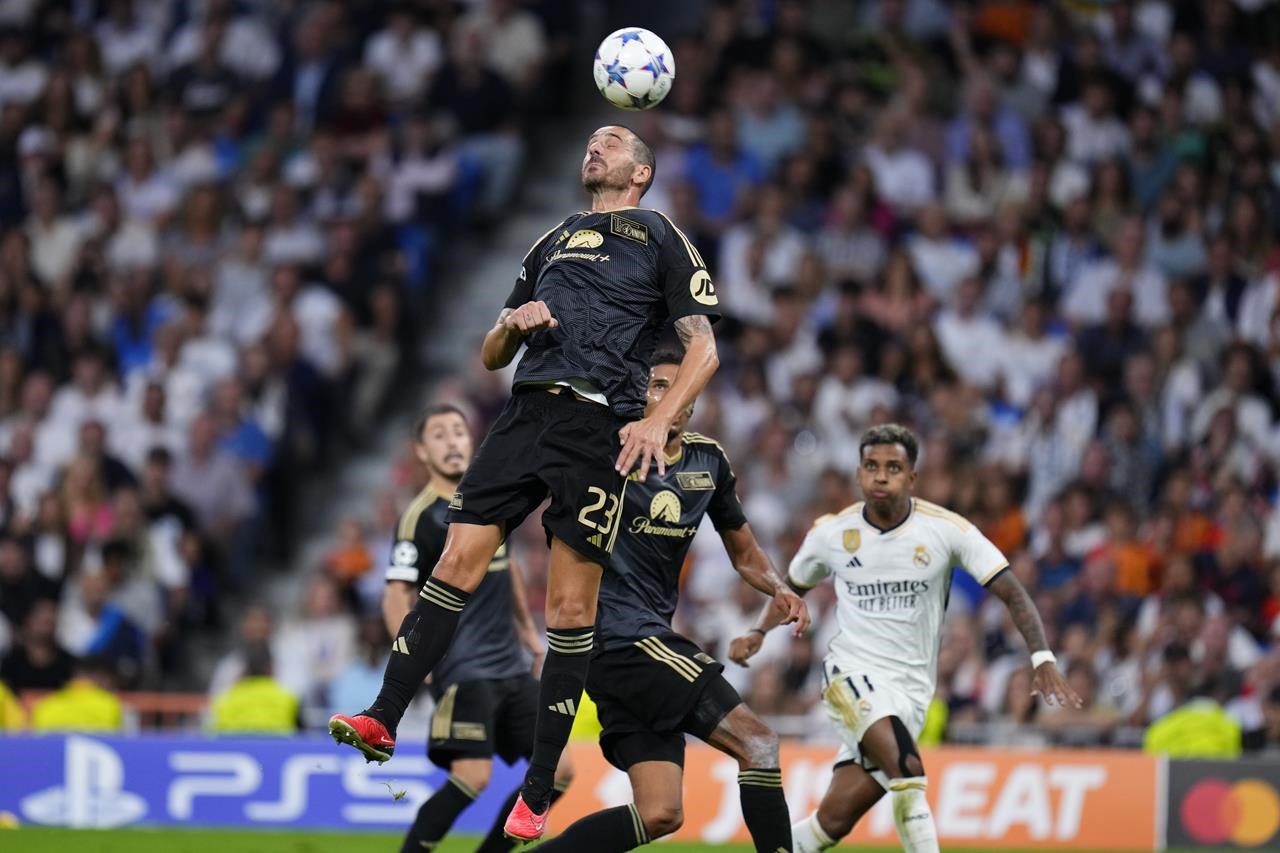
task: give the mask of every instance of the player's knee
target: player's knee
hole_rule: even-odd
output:
[[[453,547],[444,550],[432,572],[432,577],[464,590],[472,590],[478,585],[491,558],[472,549]]]
[[[779,766],[779,739],[775,732],[761,721],[756,720],[750,732],[743,739],[745,766],[759,768],[771,768]]]
[[[925,772],[922,760],[919,755],[914,752],[901,757],[899,768],[903,777],[907,778],[916,777],[923,777]]]
[[[683,815],[682,806],[677,802],[663,802],[657,803],[636,804],[641,818],[649,837],[655,839],[676,832],[683,824]]]
[[[492,767],[488,762],[466,762],[455,764],[451,769],[451,774],[477,793],[483,791],[490,782]]]
[[[577,595],[549,591],[546,603],[546,620],[549,628],[569,628],[593,625],[595,620],[595,603]]]
[[[827,836],[837,841],[852,832],[856,817],[846,809],[842,808],[824,798],[817,810],[817,816],[819,825]]]

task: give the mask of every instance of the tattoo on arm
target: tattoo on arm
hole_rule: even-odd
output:
[[[1025,640],[1030,651],[1046,650],[1049,648],[1040,616],[1035,605],[1027,591],[1012,573],[1006,569],[987,587],[1004,602],[1010,613],[1013,623]]]
[[[712,329],[709,319],[704,315],[689,315],[675,321],[674,326],[683,346],[687,348],[694,338],[712,334]]]

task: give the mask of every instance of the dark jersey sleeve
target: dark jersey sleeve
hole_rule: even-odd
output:
[[[716,478],[716,486],[714,494],[707,508],[707,514],[718,531],[739,529],[748,522],[736,492],[736,479],[726,455],[721,450]]]
[[[436,521],[430,512],[424,512],[418,517],[412,539],[399,537],[393,546],[390,564],[386,572],[386,581],[397,580],[419,585],[425,581],[437,562],[444,548],[447,526]]]
[[[659,247],[659,276],[663,287],[668,310],[672,319],[695,315],[705,315],[714,320],[721,316],[716,291],[702,258],[690,240],[664,215],[667,229]]]
[[[554,238],[569,224],[574,215],[544,234],[531,247],[524,257],[514,285],[504,307],[514,309],[532,300],[536,282],[541,269],[545,245]]]

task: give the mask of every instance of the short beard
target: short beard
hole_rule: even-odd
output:
[[[617,170],[606,170],[603,174],[588,176],[584,175],[582,183],[585,190],[591,194],[612,190],[620,191],[625,190],[629,182],[630,176],[623,178],[617,174]]]

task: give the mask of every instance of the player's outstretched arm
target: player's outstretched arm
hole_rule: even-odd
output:
[[[530,301],[516,308],[503,308],[495,324],[485,336],[481,350],[481,360],[488,370],[497,370],[509,365],[524,339],[534,332],[558,327],[558,321],[553,318],[547,305],[541,301]]]
[[[748,668],[747,660],[759,652],[766,634],[775,627],[783,622],[784,615],[775,604],[773,599],[764,605],[752,628],[745,634],[731,640],[728,656],[733,662]],[[796,586],[789,578],[783,581],[794,596],[803,597],[809,589]],[[806,606],[806,626],[808,623],[808,615]],[[797,631],[797,636],[802,632]]]
[[[617,461],[617,471],[625,475],[638,463],[641,478],[646,478],[651,461],[656,461],[660,477],[665,474],[665,459],[662,451],[667,441],[669,428],[676,415],[691,405],[704,388],[719,366],[719,361],[716,344],[710,321],[706,315],[689,315],[675,320],[674,327],[686,351],[674,382],[661,401],[647,417],[624,426],[619,432],[622,448]]]
[[[1033,695],[1038,694],[1051,703],[1055,701],[1061,706],[1071,705],[1077,708],[1083,707],[1082,700],[1071,688],[1056,665],[1056,660],[1049,649],[1041,618],[1029,594],[1011,571],[1006,570],[1001,573],[986,587],[1004,602],[1015,625],[1031,650],[1034,669],[1033,680]]]
[[[803,601],[776,570],[768,556],[760,546],[747,523],[736,529],[721,530],[720,535],[735,569],[745,582],[771,598],[768,608],[779,618],[774,624],[795,624],[794,634],[800,637],[811,623],[807,607]]]

